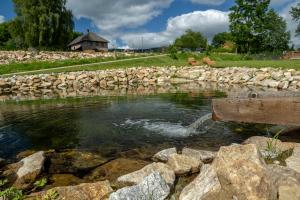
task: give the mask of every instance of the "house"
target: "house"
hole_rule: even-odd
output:
[[[78,37],[69,44],[68,46],[71,50],[76,51],[74,50],[81,51],[91,50],[100,51],[108,51],[108,45],[109,41],[88,30],[86,34]]]

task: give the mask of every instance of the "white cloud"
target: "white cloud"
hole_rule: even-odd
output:
[[[212,5],[219,5],[223,4],[226,0],[189,0],[193,3],[201,4]]]
[[[5,17],[1,15],[0,16],[0,23],[3,23],[5,21]]]
[[[292,18],[291,13],[290,15],[291,7],[295,7],[299,2],[300,1],[296,1],[296,2],[289,4],[279,13],[287,22],[288,29],[291,33],[291,40],[294,45],[298,48],[300,47],[300,38],[296,36],[295,32],[297,28],[298,24],[298,22],[295,22]]]
[[[210,40],[211,40],[214,35],[220,32],[228,31],[229,23],[228,12],[224,12],[216,10],[207,10],[205,11],[196,11],[191,13],[185,14],[169,19],[168,21],[166,30],[158,33],[150,32],[126,34],[120,38],[129,46],[133,48],[141,48],[143,42],[143,47],[147,48],[163,46],[164,45],[168,45],[174,41],[178,36],[182,35],[185,31],[189,29],[200,32]]]
[[[72,9],[74,15],[78,18],[85,18],[89,19],[102,31],[106,31],[106,32],[123,28],[134,28],[143,25],[151,20],[155,17],[161,14],[163,9],[168,7],[174,0],[151,0],[153,1],[145,0],[109,0],[111,1],[103,0],[91,0],[87,3],[86,1],[78,0],[68,0],[67,6]]]

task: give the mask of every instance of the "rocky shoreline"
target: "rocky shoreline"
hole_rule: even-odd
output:
[[[176,67],[154,67],[148,68],[142,67],[123,69],[117,69],[93,71],[87,71],[51,74],[28,75],[20,76],[15,76],[4,78],[0,78],[0,95],[2,100],[17,99],[31,99],[43,97],[45,98],[53,96],[72,96],[82,93],[82,94],[89,93],[100,95],[104,94],[106,95],[114,91],[120,91],[117,93],[122,93],[136,89],[137,92],[145,88],[149,88],[153,90],[166,89],[172,90],[181,85],[188,84],[193,84],[197,87],[205,88],[213,85],[213,89],[227,90],[233,87],[258,87],[271,88],[276,90],[299,91],[300,87],[300,71],[292,69],[284,70],[269,68],[255,69],[257,68],[212,68],[207,66],[181,67]]]
[[[300,196],[300,162],[299,157],[300,143],[291,143],[264,137],[255,136],[248,139],[241,144],[234,144],[222,147],[216,152],[187,148],[179,149],[173,148],[165,149],[153,155],[152,161],[148,160],[141,161],[123,158],[117,158],[110,160],[105,160],[99,155],[86,152],[73,151],[72,153],[67,153],[52,151],[26,152],[19,162],[2,166],[1,177],[9,180],[6,186],[11,186],[28,191],[25,199],[47,199],[52,195],[53,199],[78,200],[90,200],[107,199],[111,200],[136,199],[145,199],[161,200],[168,199],[191,200],[197,199],[212,200],[252,199],[267,200],[297,200]],[[93,176],[103,177],[94,182],[86,180],[80,184],[76,184],[47,187],[41,191],[32,189],[36,180],[49,173],[66,174],[80,170],[88,170],[92,171]],[[273,148],[269,148],[269,142],[277,142]],[[289,155],[283,158],[282,154]],[[25,154],[32,154],[25,157]]]

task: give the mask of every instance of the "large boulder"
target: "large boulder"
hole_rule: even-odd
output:
[[[70,150],[72,151],[68,151],[59,153],[55,152],[49,155],[50,159],[50,162],[49,173],[54,174],[77,173],[95,168],[107,162],[107,159],[103,157],[100,155],[89,152],[84,151]]]
[[[86,183],[74,186],[55,187],[47,191],[36,193],[29,195],[26,199],[30,200],[41,199],[46,199],[77,200],[97,200],[102,199],[108,196],[113,190],[110,185],[108,181],[101,181],[103,182],[90,183]],[[50,196],[56,196],[56,198],[49,198],[50,194],[53,194]]]
[[[279,190],[278,200],[299,200],[300,198],[300,187],[298,186],[281,186],[280,185]]]
[[[170,192],[170,188],[163,177],[161,176],[159,172],[153,172],[148,176],[143,179],[138,185],[123,188],[115,192],[110,195],[109,200],[150,200],[148,199],[155,200],[163,200],[167,198]]]
[[[212,164],[213,169],[215,170],[219,179],[225,199],[232,199],[234,196],[238,199],[246,199],[267,200],[271,200],[276,199],[276,188],[273,184],[271,177],[271,173],[268,171],[267,166],[262,158],[258,149],[255,144],[250,144],[246,145],[234,145],[226,147],[221,147],[217,155]]]
[[[204,200],[221,199],[221,186],[216,173],[213,168],[209,165],[205,164],[207,165],[203,165],[201,169],[201,173],[188,185],[184,188],[180,195],[179,200]]]
[[[215,157],[216,156],[216,152],[201,150],[192,149],[188,148],[183,148],[182,153],[182,154],[187,156],[196,158],[196,159],[200,160],[204,163],[211,163]]]
[[[40,174],[41,173],[44,166],[45,156],[43,151],[39,151],[39,152],[33,154],[29,156],[24,158],[20,161],[17,163],[12,164],[8,166],[6,170],[4,171],[3,175],[9,178],[9,180],[13,182],[13,186],[19,189],[27,189],[36,179]]]
[[[175,176],[174,172],[171,167],[165,164],[161,163],[152,163],[139,170],[122,176],[117,179],[118,182],[124,184],[138,184],[143,181],[144,178],[148,176],[152,173],[155,172],[159,172],[169,186],[173,186],[175,180]]]
[[[153,160],[156,161],[158,161],[167,162],[169,158],[172,154],[177,154],[177,151],[175,147],[173,148],[171,148],[163,150],[157,153],[153,156]]]
[[[201,167],[203,163],[200,160],[193,157],[189,157],[184,155],[176,154],[172,154],[169,158],[167,164],[172,168],[176,175],[182,175],[190,173],[194,173],[199,172],[200,168]]]
[[[295,170],[296,171],[300,173],[300,144],[297,144],[294,149],[292,155],[288,158],[286,159],[286,163],[287,167],[288,167]]]

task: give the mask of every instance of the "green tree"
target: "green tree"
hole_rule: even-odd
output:
[[[289,49],[290,33],[287,29],[287,24],[285,20],[280,16],[272,9],[267,13],[267,15],[265,20],[263,36],[263,41],[261,45],[261,49],[265,51],[276,52],[281,52]]]
[[[299,23],[297,28],[296,31],[297,36],[300,36],[300,3],[298,4],[296,5],[298,6],[292,7],[292,8],[291,12],[290,12],[294,20]]]
[[[14,28],[11,33],[15,41],[21,45],[25,47],[53,47],[64,48],[71,39],[73,35],[73,30],[74,24],[72,20],[73,16],[70,10],[66,9],[65,5],[67,0],[13,0],[15,7],[16,17],[12,25]]]
[[[219,33],[214,36],[212,42],[212,46],[216,48],[218,48],[222,47],[225,43],[229,41],[233,41],[233,38],[231,33],[225,32],[221,32],[223,33]]]
[[[10,35],[8,27],[9,27],[9,23],[7,22],[3,22],[5,23],[1,23],[0,26],[0,46],[3,47],[1,46],[6,46],[6,43],[11,39],[11,35]]]
[[[256,52],[261,51],[260,46],[263,40],[264,25],[267,14],[268,8],[271,0],[235,0],[236,4],[231,8],[231,12],[229,16],[230,18],[230,29],[233,36],[239,52],[246,53],[251,52],[255,53]]]
[[[205,49],[207,45],[207,40],[202,34],[198,32],[194,32],[191,30],[187,30],[183,35],[175,40],[174,46],[180,48],[187,48],[193,50],[197,49],[198,48],[203,48]]]

